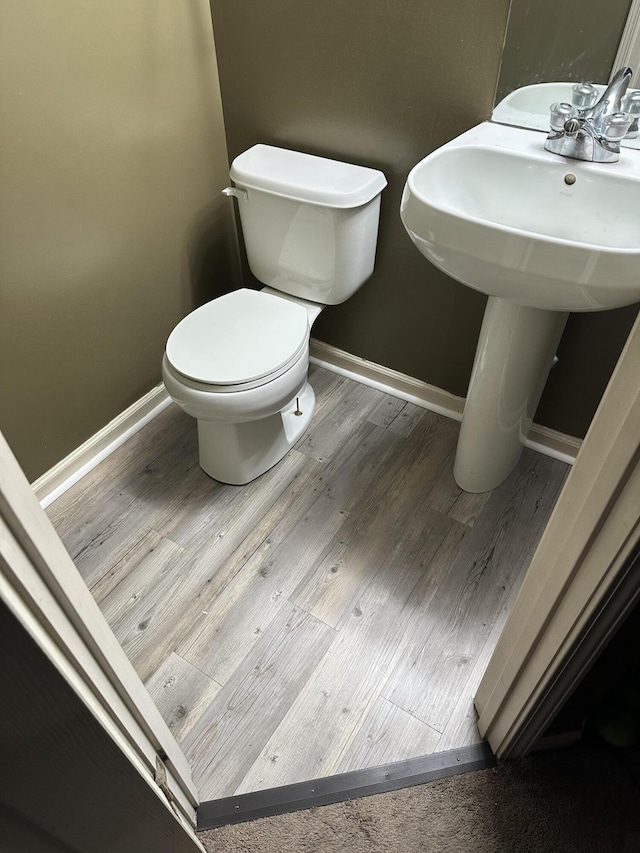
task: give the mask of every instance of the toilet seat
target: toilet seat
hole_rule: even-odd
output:
[[[280,376],[296,364],[308,346],[310,331],[307,311],[303,306],[263,292],[242,288],[211,301],[192,312],[177,325],[169,337],[166,347],[166,356],[170,365],[188,386],[212,392],[236,392],[264,385]]]
[[[215,386],[201,385],[186,379],[172,368],[165,354],[162,363],[162,376],[165,387],[172,399],[190,415],[200,420],[219,423],[241,423],[271,416],[276,413],[302,392],[306,384],[309,360],[308,345],[290,368],[271,380],[248,388],[244,385],[223,387],[223,392],[219,393]]]

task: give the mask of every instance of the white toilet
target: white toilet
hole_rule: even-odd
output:
[[[237,198],[250,270],[266,287],[260,291],[241,289],[218,298],[196,309],[179,323],[168,338],[162,366],[163,381],[170,396],[184,411],[198,419],[199,462],[204,471],[215,479],[228,484],[246,484],[279,462],[308,427],[315,405],[315,395],[307,380],[310,328],[324,305],[344,302],[370,277],[374,266],[381,192],[387,183],[381,171],[265,145],[257,145],[235,158],[229,173],[236,186],[223,191]]]

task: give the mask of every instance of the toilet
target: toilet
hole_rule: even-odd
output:
[[[262,144],[258,144],[235,158],[229,173],[235,185],[223,191],[238,200],[240,219],[250,270],[266,286],[261,290],[239,289],[211,301],[193,311],[178,324],[168,338],[162,365],[163,382],[171,398],[187,413],[198,420],[199,465],[209,476],[224,483],[240,485],[250,482],[278,463],[308,427],[315,407],[315,395],[307,380],[311,326],[324,306],[344,302],[371,276],[374,265],[381,193],[387,182],[382,171]]]

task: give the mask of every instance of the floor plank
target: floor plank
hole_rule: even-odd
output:
[[[455,455],[455,449],[446,464],[442,466],[440,473],[430,493],[428,503],[433,509],[446,514],[467,525],[473,526],[482,511],[492,492],[476,493],[464,492],[456,483],[453,474],[453,466]]]
[[[190,471],[197,467],[196,432],[191,423],[186,431],[181,417],[177,422],[181,429],[164,444],[154,449],[155,457],[148,463],[144,457],[142,465],[114,482],[110,476],[105,478],[105,485],[100,489],[96,487],[87,495],[82,488],[79,498],[73,488],[66,496],[65,508],[59,513],[57,500],[51,507],[49,514],[78,569],[90,587],[129,549],[131,540],[143,525],[148,528],[157,511],[161,511],[168,492],[172,489],[180,491]],[[124,447],[115,452],[117,467],[121,464],[119,453]],[[129,453],[122,453],[128,459]]]
[[[378,404],[369,412],[367,419],[368,421],[384,428],[391,426],[398,416],[407,405],[407,402],[391,395],[385,394]]]
[[[308,376],[308,380],[313,388],[316,398],[316,407],[313,417],[314,425],[318,424],[326,414],[338,405],[344,396],[348,394],[354,385],[353,381],[346,377],[326,370],[314,365],[310,365]]]
[[[180,443],[183,436],[191,436],[193,432],[193,420],[175,405],[170,405],[113,453],[85,475],[71,488],[50,505],[47,511],[59,534],[67,543],[68,549],[74,537],[83,540],[82,525],[95,514],[97,508],[103,504],[105,495],[120,492],[126,484],[138,478],[140,472],[152,464],[155,458],[161,455],[176,442]]]
[[[165,661],[147,681],[145,685],[162,716],[179,744],[202,714],[210,705],[221,689],[220,685],[172,652]]]
[[[322,462],[329,462],[358,425],[379,403],[384,396],[383,392],[348,380],[349,384],[349,392],[319,420],[314,423],[314,428],[308,431],[305,437],[296,445],[296,449]]]
[[[121,614],[128,604],[141,605],[138,594],[132,589],[136,586],[139,590],[141,584],[153,585],[166,568],[176,560],[182,558],[189,553],[172,541],[163,537],[154,530],[142,528],[132,540],[124,555],[100,578],[90,587],[93,597],[101,606],[104,614],[108,612],[113,624],[116,616]]]
[[[197,633],[179,644],[178,648],[185,657],[223,684],[233,676],[239,660],[250,651],[281,610],[291,607],[286,597],[288,574],[295,578],[296,562],[312,559],[312,552],[307,551],[307,546],[314,543],[316,534],[326,535],[326,531],[316,528],[310,529],[302,520],[274,551],[269,550],[265,559],[262,548],[253,555],[241,571],[209,607]],[[277,531],[269,538],[278,537]],[[341,520],[335,519],[337,525]]]
[[[178,653],[224,685],[237,666],[283,606],[288,606],[284,589],[287,574],[294,576],[302,560],[313,554],[314,536],[322,532],[327,536],[344,522],[344,517],[338,512],[332,512],[331,517],[324,519],[326,527],[309,528],[309,519],[313,506],[328,489],[322,473],[325,467],[310,458],[301,474],[295,479],[283,497],[247,537],[254,540],[255,548],[243,541],[242,564],[224,589],[215,595],[195,619],[191,628],[177,644]],[[226,574],[232,574],[228,567],[238,563],[236,551],[222,570]]]
[[[150,525],[161,534],[195,552],[200,550],[203,545],[210,545],[213,538],[220,543],[225,539],[233,541],[239,528],[244,528],[246,516],[251,515],[257,524],[260,517],[267,512],[271,504],[286,490],[293,479],[307,464],[306,458],[293,449],[280,463],[255,480],[243,487],[218,483],[202,473],[194,456],[193,466],[179,487],[172,489],[165,494],[162,507],[156,511]]]
[[[355,597],[328,652],[315,669],[308,682],[242,782],[236,793],[268,787],[325,776],[336,772],[342,755],[371,705],[376,699],[389,667],[395,660],[397,642],[410,618],[414,605],[411,595],[425,573],[424,562],[409,557],[428,534],[432,542],[432,550],[438,550],[433,530],[438,528],[440,540],[457,523],[418,505],[404,529],[405,543],[390,544],[382,570]],[[309,732],[316,729],[322,732],[322,737],[310,738]]]
[[[337,765],[337,772],[341,773],[431,754],[435,752],[441,739],[441,734],[382,697],[378,697],[363,720],[353,740]]]
[[[487,639],[477,657],[464,689],[451,709],[449,717],[434,751],[440,752],[481,742],[477,724],[477,714],[473,702],[473,698],[481,681],[513,605],[523,579],[523,573],[520,573],[512,585]],[[527,557],[527,565],[531,558]]]
[[[393,445],[386,440],[383,432],[367,425],[342,450],[338,457],[317,477],[313,488],[309,485],[271,531],[267,539],[246,562],[240,571],[207,611],[196,632],[192,632],[178,647],[182,655],[222,683],[226,683],[240,654],[246,654],[281,608],[300,579],[331,542],[334,535],[346,522],[349,508],[358,501],[370,482],[378,473],[387,453],[393,452]],[[313,471],[319,463],[308,461]]]
[[[393,432],[404,437],[408,437],[422,420],[430,417],[428,410],[411,403],[407,403],[398,414],[388,427]]]
[[[138,562],[146,563],[148,550],[141,546],[128,553],[131,578],[114,596],[108,596],[101,605],[115,633],[143,680],[149,677],[197,621],[205,616],[211,604],[232,579],[242,565],[240,561],[232,559],[261,518],[279,498],[298,472],[308,465],[308,458],[292,451],[279,467],[260,479],[260,489],[255,489],[253,501],[234,503],[232,512],[201,529],[195,547],[189,550],[174,544],[175,558],[166,566],[162,565],[145,588],[145,594],[138,593],[138,599],[132,599],[131,590],[135,590],[139,575]],[[173,542],[163,536],[163,542]]]
[[[165,639],[169,636],[174,607],[181,598],[184,577],[189,569],[191,555],[173,542],[152,531],[143,536],[140,540],[92,590],[111,628],[143,681],[150,677],[172,649]]]
[[[513,476],[494,491],[420,623],[416,627],[409,652],[400,662],[383,695],[434,728],[442,731],[449,717],[452,705],[463,690],[480,652],[529,553],[530,544],[546,521],[558,493],[563,463],[526,450]]]
[[[212,799],[232,793],[251,766],[262,745],[276,728],[332,642],[335,631],[297,608],[290,606],[276,617],[254,648],[237,669],[234,679],[225,685],[183,741],[183,749],[191,761],[195,780],[201,800]]]
[[[398,441],[392,457],[387,462],[379,476],[358,502],[345,527],[324,556],[297,588],[291,598],[296,604],[331,625],[337,625],[351,598],[361,584],[366,583],[378,569],[385,554],[396,536],[402,538],[412,508],[423,503],[440,466],[447,457],[456,439],[456,426],[442,418],[424,419],[409,440]]]

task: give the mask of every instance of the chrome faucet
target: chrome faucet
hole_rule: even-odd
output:
[[[578,84],[573,87],[572,104],[562,102],[551,105],[551,130],[543,147],[550,152],[574,159],[606,163],[618,162],[620,154],[620,143],[630,129],[635,117],[623,110],[623,101],[633,73],[631,68],[624,67],[615,74],[599,100],[596,87],[588,83]]]

